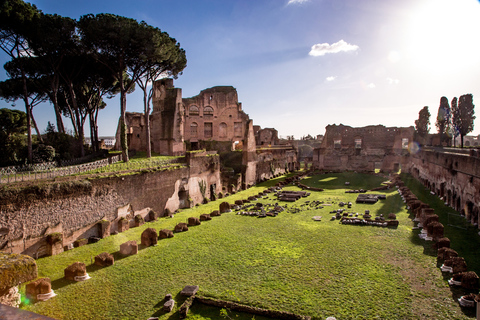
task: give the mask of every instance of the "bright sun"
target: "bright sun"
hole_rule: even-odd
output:
[[[408,46],[407,57],[418,67],[433,72],[441,68],[445,71],[452,71],[467,67],[471,67],[479,61],[480,51],[480,3],[475,0],[428,0],[412,9],[411,18],[405,34]]]

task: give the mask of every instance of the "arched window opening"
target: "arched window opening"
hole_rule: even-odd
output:
[[[190,106],[189,111],[189,115],[192,116],[198,116],[199,114],[199,108],[196,106]]]
[[[213,108],[209,106],[208,106],[204,108],[203,113],[204,116],[213,116],[214,112]]]

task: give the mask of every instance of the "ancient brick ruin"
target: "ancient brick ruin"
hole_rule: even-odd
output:
[[[315,168],[326,170],[340,171],[349,170],[361,172],[374,172],[375,168],[385,171],[397,171],[405,165],[408,161],[409,150],[408,150],[409,144],[413,142],[414,128],[410,127],[406,128],[388,127],[381,125],[371,126],[356,128],[340,124],[340,125],[330,125],[326,127],[326,131],[320,148],[314,149],[313,164]]]
[[[199,95],[188,98],[182,98],[182,89],[173,87],[173,79],[164,79],[153,82],[154,90],[152,100],[153,109],[150,118],[152,151],[165,155],[175,155],[182,154],[187,150],[198,150],[215,141],[215,146],[218,151],[235,149],[242,146],[246,133],[249,117],[242,109],[242,105],[239,101],[236,89],[231,86],[218,86],[203,90]],[[135,150],[146,150],[145,127],[145,115],[141,113],[126,113],[128,148]]]
[[[313,166],[317,169],[329,171],[343,171],[348,170],[360,172],[373,172],[377,169],[386,172],[396,172],[400,169],[404,172],[410,173],[434,193],[443,199],[445,203],[463,215],[471,224],[478,225],[478,218],[480,210],[480,153],[474,149],[467,151],[450,148],[437,148],[418,145],[414,140],[414,127],[405,128],[387,127],[381,125],[356,128],[343,125],[328,125],[321,147],[314,149]]]

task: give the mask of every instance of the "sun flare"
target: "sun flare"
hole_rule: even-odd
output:
[[[434,71],[438,68],[449,69],[453,70],[458,68],[471,67],[472,59],[478,63],[479,59],[480,43],[478,35],[478,30],[480,30],[480,2],[472,0],[429,0],[418,7],[413,8],[408,27],[405,34],[408,45],[408,58],[417,65],[430,71]]]

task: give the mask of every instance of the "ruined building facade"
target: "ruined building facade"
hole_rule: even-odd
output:
[[[151,150],[162,155],[183,155],[186,151],[206,149],[220,152],[225,151],[242,150],[242,164],[241,180],[240,184],[244,187],[285,172],[299,167],[296,148],[289,145],[280,145],[277,130],[270,128],[261,129],[261,126],[253,125],[253,121],[242,109],[242,105],[238,100],[237,90],[231,86],[218,86],[202,90],[199,95],[188,98],[182,98],[182,89],[174,87],[172,79],[163,79],[153,82],[152,111],[150,116]],[[127,138],[129,150],[146,151],[146,123],[144,113],[126,113],[127,133]],[[239,181],[236,174],[224,179],[226,185],[231,185],[233,180]]]
[[[238,100],[237,90],[231,86],[218,86],[203,90],[199,95],[189,98],[182,98],[182,89],[173,87],[173,79],[162,79],[153,83],[152,112],[150,116],[151,138],[151,150],[162,155],[181,155],[188,149],[193,150],[201,149],[205,143],[214,141],[227,150],[234,149],[235,145],[242,145],[246,134],[247,124],[249,117],[242,109],[242,105]],[[145,128],[145,117],[143,113],[127,113],[126,119],[127,125],[127,137],[130,150],[146,150]]]
[[[386,127],[382,125],[370,126],[355,128],[341,124],[327,126],[324,138],[319,148],[314,149],[313,158],[313,164],[315,168],[325,170],[340,171],[349,170],[361,172],[374,172],[377,168],[386,171],[397,171],[404,166],[411,146],[414,138],[414,128],[410,127],[406,128]]]

